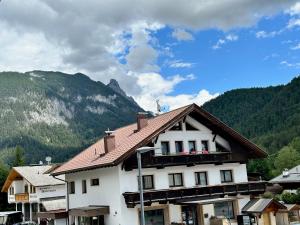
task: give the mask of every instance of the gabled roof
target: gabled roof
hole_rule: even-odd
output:
[[[60,185],[64,184],[64,182],[60,180],[56,179],[46,172],[52,168],[52,165],[42,165],[40,166],[29,166],[13,167],[10,172],[2,188],[2,192],[7,192],[12,182],[17,179],[22,178],[26,179],[30,184],[36,187],[43,186],[56,185]]]
[[[271,183],[279,183],[277,184],[286,183],[300,183],[300,165],[298,165],[293,168],[289,170],[288,169],[288,174],[287,176],[283,176],[283,174],[281,174],[278,176],[269,181]]]
[[[264,199],[256,198],[258,199],[253,199],[248,202],[242,209],[242,212],[245,213],[262,213],[271,206],[275,206],[273,207],[277,210],[285,210],[286,208],[286,206],[285,206],[279,202],[273,199]]]
[[[148,125],[137,132],[134,131],[137,129],[137,123],[133,124],[118,129],[114,131],[116,146],[114,150],[104,155],[104,140],[103,138],[77,155],[54,171],[52,174],[56,175],[79,171],[109,166],[114,166],[118,164],[135,152],[136,149],[143,146],[148,143],[160,134],[191,113],[196,113],[207,120],[217,129],[228,134],[231,137],[247,149],[253,153],[253,158],[261,158],[267,155],[264,151],[229,127],[210,114],[206,111],[195,104],[191,104],[160,115],[153,118],[148,119]]]

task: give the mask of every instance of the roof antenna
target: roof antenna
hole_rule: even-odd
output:
[[[113,134],[115,132],[113,131],[112,131],[108,128],[105,132],[107,136],[109,136]]]
[[[161,105],[159,103],[159,99],[157,99],[156,102],[157,107],[157,111],[156,115],[159,115],[161,112]]]

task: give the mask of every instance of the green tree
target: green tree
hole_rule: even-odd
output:
[[[284,147],[279,151],[277,156],[274,161],[274,175],[277,175],[281,173],[285,168],[290,169],[300,164],[300,153],[296,150],[293,148],[289,146],[285,146],[287,147]]]
[[[8,170],[4,165],[4,164],[0,162],[0,187],[2,187],[5,181],[8,174]],[[9,209],[8,208],[7,198],[7,194],[5,193],[0,193],[0,211],[5,210]]]
[[[25,164],[24,155],[24,151],[22,147],[18,146],[17,146],[15,150],[15,157],[13,163],[13,167],[22,166]]]

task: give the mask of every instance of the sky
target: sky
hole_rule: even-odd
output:
[[[0,71],[17,71],[22,72],[36,70],[59,71],[73,74],[79,72],[84,73],[94,80],[108,83],[111,78],[115,78],[128,95],[132,96],[144,109],[154,111],[157,98],[160,104],[172,109],[191,103],[202,104],[229,90],[238,88],[261,87],[288,83],[292,78],[300,74],[300,1],[286,0],[130,0],[54,0],[1,0],[0,5]]]

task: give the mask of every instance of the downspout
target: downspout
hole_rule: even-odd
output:
[[[53,178],[61,181],[65,182],[67,187],[65,188],[67,189],[66,192],[66,200],[67,206],[66,211],[69,212],[69,183],[65,180],[58,178],[54,175],[51,175]],[[67,225],[71,225],[69,223],[69,215],[68,213],[67,221]]]

